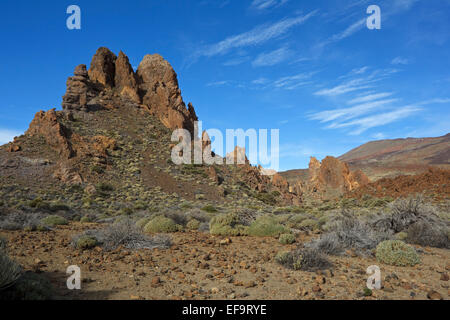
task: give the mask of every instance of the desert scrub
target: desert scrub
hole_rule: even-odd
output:
[[[248,230],[248,234],[252,236],[265,237],[273,237],[290,232],[285,227],[277,222],[275,218],[268,216],[262,216],[254,221],[250,226]]]
[[[136,227],[142,230],[144,228],[147,223],[151,221],[151,218],[149,217],[145,217],[140,219],[136,222]]]
[[[49,280],[43,276],[32,272],[25,272],[14,284],[14,285],[1,292],[1,300],[12,301],[16,301],[25,300],[27,301],[50,300],[54,298],[54,290]]]
[[[198,230],[200,226],[201,222],[195,219],[193,219],[189,221],[186,226],[188,230]]]
[[[238,214],[233,212],[234,213],[223,214],[213,217],[210,222],[210,233],[214,235],[231,236],[239,236],[246,235],[248,227],[244,226],[240,223],[240,219]]]
[[[282,244],[291,244],[295,243],[296,240],[294,235],[292,234],[282,234],[279,239],[279,242]]]
[[[209,213],[215,213],[219,211],[215,208],[215,207],[211,205],[208,205],[204,207],[200,210],[202,210]]]
[[[10,259],[4,250],[0,250],[0,290],[8,287],[12,285],[20,278],[22,271],[21,267],[16,263]]]
[[[144,232],[149,233],[170,233],[179,231],[183,228],[182,227],[181,225],[177,225],[172,219],[162,216],[156,216],[146,224],[144,228]]]
[[[41,198],[36,198],[32,200],[28,203],[29,207],[42,210],[50,210],[50,204],[46,201],[45,201]]]
[[[92,221],[91,217],[90,217],[86,215],[87,216],[83,216],[80,220],[81,223],[88,223],[92,222]]]
[[[378,261],[389,265],[400,266],[413,266],[420,263],[420,258],[418,254],[414,248],[399,240],[388,240],[382,242],[377,246],[376,251],[376,257]]]
[[[281,252],[276,255],[275,261],[280,264],[287,268],[295,270],[310,271],[310,272],[320,270],[329,269],[333,267],[332,263],[327,259],[328,258],[316,249],[302,248],[298,248],[294,250],[289,252]]]
[[[67,225],[68,223],[66,219],[60,216],[55,215],[51,215],[41,219],[41,225],[43,226],[47,226],[52,227],[60,225]]]
[[[319,223],[317,220],[311,219],[305,219],[299,224],[300,230],[306,230],[311,231],[319,229]]]
[[[85,250],[94,248],[98,243],[97,239],[94,237],[89,236],[87,235],[83,235],[76,240],[76,248],[81,250]]]

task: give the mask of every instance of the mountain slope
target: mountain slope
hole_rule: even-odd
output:
[[[358,147],[339,157],[339,159],[348,163],[351,169],[361,169],[372,180],[376,180],[383,177],[392,177],[404,174],[416,174],[424,171],[430,166],[450,169],[450,133],[444,136],[433,138],[413,138],[389,140],[383,140],[370,142]]]

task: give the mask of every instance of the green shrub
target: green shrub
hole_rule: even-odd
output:
[[[43,198],[35,198],[35,199],[30,201],[29,204],[30,207],[42,210],[50,210],[50,204],[42,199]]]
[[[144,232],[149,233],[168,233],[180,231],[182,228],[182,226],[176,224],[173,220],[163,216],[157,216],[151,220],[146,224],[144,228]]]
[[[279,239],[279,242],[282,244],[291,244],[295,243],[296,239],[294,235],[292,234],[282,234]]]
[[[328,269],[332,267],[332,263],[319,251],[314,249],[306,248],[298,248],[294,250],[289,252],[281,252],[276,255],[275,261],[280,264],[287,268],[296,270],[309,271],[315,271],[319,270]]]
[[[275,218],[268,216],[262,216],[253,222],[250,226],[248,230],[248,234],[252,236],[265,237],[271,237],[278,236],[284,233],[288,233],[290,231],[277,222]]]
[[[0,289],[5,288],[13,284],[18,280],[21,274],[22,270],[20,266],[16,263],[10,259],[4,250],[0,250]]]
[[[95,247],[98,243],[97,239],[93,237],[85,235],[82,235],[76,242],[76,248],[78,249],[85,250],[90,249]]]
[[[201,222],[195,219],[193,219],[189,221],[186,226],[188,228],[186,229],[193,230],[198,230],[200,226]]]
[[[408,236],[409,235],[405,232],[400,232],[396,234],[395,235],[395,239],[405,241]]]
[[[67,205],[61,202],[55,201],[50,204],[50,211],[54,212],[59,211],[69,211],[70,209],[71,208]]]
[[[68,223],[66,219],[60,216],[55,215],[51,215],[41,219],[41,224],[44,226],[49,226],[51,227],[59,225],[67,225]]]
[[[140,219],[136,222],[136,226],[140,229],[142,230],[149,221],[150,223],[151,218],[149,217],[145,217]]]
[[[365,297],[372,296],[373,293],[372,290],[366,287],[363,289],[363,294]]]
[[[248,227],[244,226],[240,223],[239,215],[236,213],[230,213],[218,215],[212,218],[210,222],[210,233],[214,235],[231,236],[239,236],[246,235]]]
[[[319,228],[319,223],[317,220],[311,219],[304,219],[300,224],[300,229],[305,230],[315,230]]]
[[[215,207],[211,205],[208,205],[204,207],[200,210],[202,210],[209,213],[214,213],[219,211],[215,208]]]
[[[381,242],[377,247],[376,250],[376,256],[377,260],[381,262],[389,265],[402,266],[413,266],[420,263],[420,258],[418,254],[414,248],[399,240],[389,240]]]
[[[80,220],[81,223],[88,223],[92,222],[91,218],[88,216],[83,216]]]

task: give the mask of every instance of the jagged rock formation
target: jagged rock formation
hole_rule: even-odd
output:
[[[171,65],[158,54],[153,55],[146,55],[138,67],[137,74],[139,85],[140,94],[142,98],[143,104],[147,106],[152,114],[157,115],[164,125],[171,129],[185,128],[192,133],[194,132],[194,121],[199,120],[191,103],[188,110],[182,98],[178,83],[177,76]]]
[[[82,64],[75,68],[74,75],[67,79],[67,90],[62,102],[63,111],[50,110],[38,112],[24,135],[16,138],[14,142],[0,148],[0,172],[5,183],[19,182],[29,187],[31,180],[36,187],[35,192],[40,192],[46,188],[55,189],[54,194],[60,194],[65,187],[70,195],[70,186],[77,185],[90,197],[98,196],[95,185],[106,181],[123,190],[115,195],[121,198],[116,207],[129,205],[130,191],[136,198],[145,196],[146,201],[153,200],[149,190],[155,188],[165,191],[165,197],[158,198],[164,206],[166,197],[185,197],[189,199],[206,199],[220,201],[230,198],[234,201],[245,193],[250,200],[271,203],[295,204],[301,202],[301,196],[280,175],[265,176],[260,168],[251,166],[245,155],[245,149],[237,147],[231,155],[234,160],[241,158],[243,164],[227,165],[225,158],[223,165],[176,165],[171,162],[171,130],[181,128],[189,130],[204,151],[209,151],[212,156],[216,156],[211,150],[211,140],[205,131],[200,142],[194,124],[198,119],[192,104],[185,105],[178,84],[177,76],[170,64],[159,55],[146,55],[135,74],[127,56],[122,51],[117,58],[108,48],[99,48],[93,58],[89,70]],[[75,206],[81,207],[81,198],[77,197]],[[101,206],[111,205],[100,201]],[[97,202],[98,198],[87,201]]]
[[[364,173],[359,170],[354,172],[350,172],[348,165],[334,157],[328,156],[320,163],[316,158],[312,157],[309,166],[309,180],[307,183],[307,187],[310,191],[322,194],[341,194],[355,189],[361,186],[368,184],[369,180]]]

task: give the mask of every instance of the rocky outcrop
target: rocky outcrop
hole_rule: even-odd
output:
[[[105,47],[100,47],[97,51],[93,58],[88,72],[89,78],[92,82],[97,82],[107,87],[114,87],[115,83],[115,74],[116,62],[117,58],[115,54]]]
[[[31,137],[36,136],[42,136],[51,148],[58,152],[58,154],[64,158],[68,159],[74,156],[75,153],[68,138],[70,134],[69,130],[60,122],[58,115],[54,108],[46,112],[41,111],[36,114],[29,127],[29,128],[25,134]]]
[[[246,152],[245,148],[240,147],[236,146],[234,151],[230,152],[231,153],[226,154],[226,164],[248,165],[249,161],[246,156]]]
[[[171,65],[158,54],[153,55],[146,55],[140,64],[137,71],[137,75],[141,97],[144,105],[148,106],[150,112],[158,117],[165,126],[171,129],[185,128],[192,133],[194,132],[194,122],[198,119],[191,103],[188,110],[182,98],[180,89],[178,83],[177,76]]]
[[[86,66],[82,64],[76,67],[74,72],[74,76],[68,78],[67,83],[67,89],[66,93],[63,97],[62,108],[66,111],[87,111],[87,105],[89,101],[95,97],[98,93],[94,88],[89,82],[88,73],[86,69]]]
[[[309,191],[324,195],[340,195],[366,184],[369,183],[369,179],[361,171],[351,172],[347,164],[333,157],[328,156],[320,163],[316,158],[312,157],[309,166],[309,180],[306,184]]]
[[[142,102],[138,94],[138,87],[137,83],[136,76],[127,56],[121,51],[120,52],[115,64],[115,88],[119,91],[121,95],[129,97],[132,101],[138,103]]]

